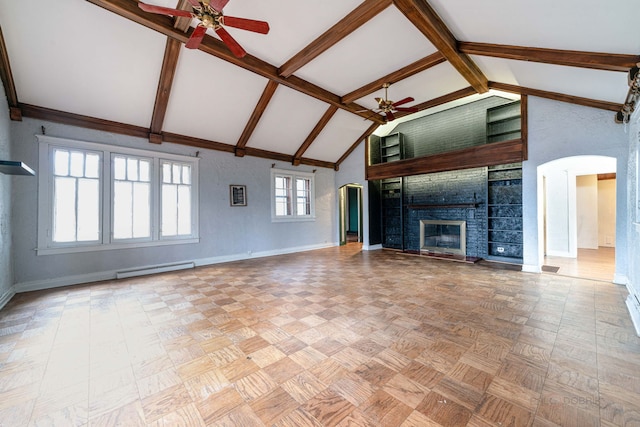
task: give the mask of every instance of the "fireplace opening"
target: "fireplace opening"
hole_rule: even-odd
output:
[[[466,257],[466,221],[438,220],[420,220],[420,252],[461,255]]]

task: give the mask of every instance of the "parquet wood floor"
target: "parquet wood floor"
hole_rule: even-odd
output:
[[[345,247],[198,268],[188,271],[21,294],[0,311],[0,425],[5,426],[348,426],[628,426],[640,424],[640,339],[634,333],[624,304],[625,288],[609,283],[543,274],[529,274],[382,251],[363,252],[356,243]]]

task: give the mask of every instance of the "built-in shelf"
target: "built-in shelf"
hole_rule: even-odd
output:
[[[28,166],[24,163],[19,161],[14,161],[0,160],[0,173],[8,175],[18,175],[35,176],[35,171]]]
[[[487,202],[488,212],[488,260],[516,263],[522,263],[523,250],[522,211],[522,175],[521,164],[504,165],[489,167],[487,172],[488,190],[488,198]]]

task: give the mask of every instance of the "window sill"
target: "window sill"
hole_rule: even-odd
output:
[[[311,222],[315,221],[316,218],[313,216],[309,217],[272,217],[272,223],[291,222]]]
[[[167,240],[147,242],[127,243],[128,244],[121,243],[102,245],[91,245],[85,246],[63,247],[41,248],[36,248],[37,255],[53,255],[86,252],[95,252],[113,250],[117,250],[141,248],[165,246],[174,245],[199,243],[199,238],[189,238],[191,239]]]

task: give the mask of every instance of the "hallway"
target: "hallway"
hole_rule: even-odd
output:
[[[549,267],[555,267],[559,268],[555,273],[559,275],[612,282],[615,271],[615,248],[609,247],[600,247],[597,249],[578,249],[578,258],[570,258],[553,256],[544,258],[544,266]]]

